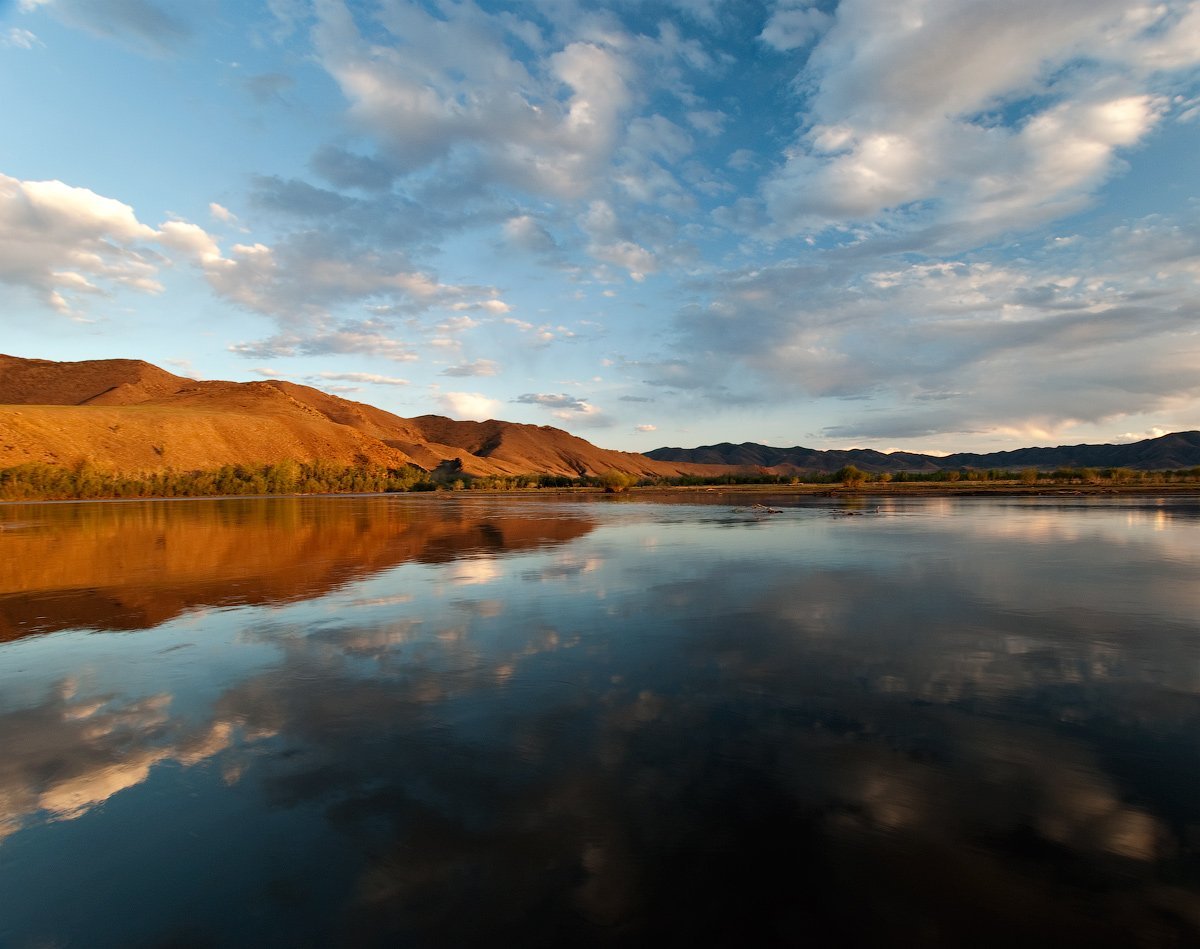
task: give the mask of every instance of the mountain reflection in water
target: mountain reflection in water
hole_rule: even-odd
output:
[[[518,550],[569,541],[592,529],[587,517],[506,516],[503,511],[480,511],[467,504],[433,510],[378,498],[319,497],[158,502],[10,505],[4,508],[3,558],[0,562],[0,641],[66,628],[141,629],[157,625],[195,607],[279,603],[322,595],[343,584],[411,560],[436,563],[479,552]]]
[[[21,588],[53,634],[0,644],[0,945],[320,946],[807,944],[1011,945],[1015,938],[1072,945],[1185,945],[1200,942],[1200,524],[1190,503],[884,502],[861,517],[832,517],[836,507],[793,507],[766,518],[714,506],[356,498],[186,504],[8,508],[0,544],[29,560],[35,548],[138,565],[125,592],[116,563],[98,564],[75,585],[68,570],[27,566],[46,588]],[[114,636],[68,631],[106,625],[73,612],[85,587],[159,617],[156,628]]]

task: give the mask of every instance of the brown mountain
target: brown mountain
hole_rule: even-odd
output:
[[[654,461],[642,455],[603,449],[557,428],[496,421],[462,422],[430,415],[408,420],[369,405],[346,400],[309,387],[282,381],[247,382],[201,381],[177,376],[143,361],[122,359],[60,362],[0,355],[0,469],[32,461],[69,466],[87,461],[103,469],[128,473],[216,468],[228,464],[268,464],[290,459],[307,463],[319,460],[345,465],[372,463],[394,468],[410,464],[431,471],[442,466],[472,475],[545,473],[574,476],[615,470],[641,476],[718,473],[728,468]]]

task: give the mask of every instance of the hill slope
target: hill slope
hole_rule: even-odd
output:
[[[1030,467],[1042,469],[1093,467],[1121,467],[1139,470],[1185,469],[1200,466],[1200,430],[1176,433],[1132,443],[1028,448],[991,453],[960,453],[938,456],[904,452],[884,453],[867,449],[824,451],[800,447],[777,448],[751,443],[736,445],[725,443],[691,449],[659,448],[646,453],[648,457],[664,462],[756,466],[777,471],[812,471],[833,472],[848,464],[867,472],[928,471],[963,468],[1011,470]]]
[[[106,470],[129,473],[216,468],[228,464],[270,464],[290,459],[303,462],[324,461],[342,465],[373,464],[394,468],[412,464],[429,471],[440,467],[473,475],[545,473],[572,476],[616,470],[641,476],[711,473],[705,466],[653,461],[639,454],[606,450],[555,428],[495,421],[461,422],[436,416],[407,420],[369,405],[342,399],[309,387],[281,381],[248,382],[200,381],[174,375],[146,362],[125,359],[58,362],[0,355],[0,468],[31,462],[71,466],[86,461]]]

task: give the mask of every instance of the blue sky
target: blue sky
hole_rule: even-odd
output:
[[[556,425],[606,447],[636,450],[717,442],[949,451],[1141,438],[1200,425],[1200,3],[1187,0],[775,0],[464,2],[0,0],[0,87],[6,120],[0,142],[0,352],[51,359],[137,357],[201,379],[292,379],[407,416],[431,413]]]

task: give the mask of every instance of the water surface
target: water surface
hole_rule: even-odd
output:
[[[0,945],[17,947],[833,944],[1011,945],[1014,939],[1055,940],[1064,945],[1188,945],[1200,942],[1200,512],[1196,499],[886,499],[857,506],[770,499],[783,513],[757,515],[732,498],[705,495],[706,504],[455,498],[301,498],[0,506]]]

